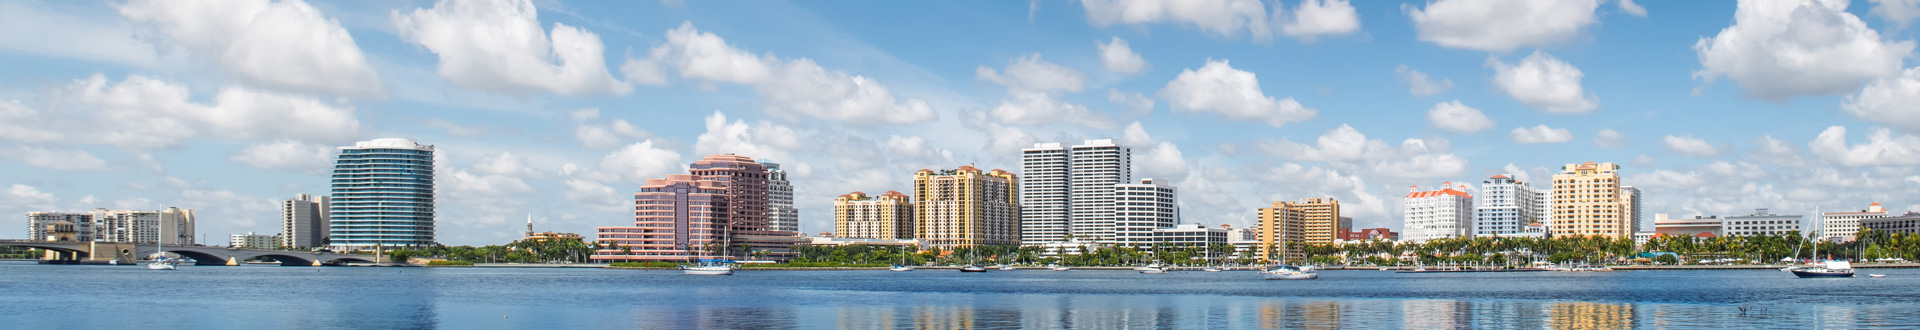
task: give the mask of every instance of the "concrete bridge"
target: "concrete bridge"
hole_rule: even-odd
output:
[[[175,253],[195,260],[195,266],[235,266],[246,260],[258,257],[279,261],[282,266],[310,266],[343,265],[348,262],[367,263],[377,262],[374,255],[309,252],[304,251],[259,250],[201,246],[172,246],[163,248],[164,252]],[[129,265],[136,264],[138,259],[152,254],[162,249],[152,244],[144,244],[101,242],[73,242],[10,240],[0,240],[0,246],[11,246],[43,249],[49,252],[43,261],[47,263],[96,264],[115,263]]]

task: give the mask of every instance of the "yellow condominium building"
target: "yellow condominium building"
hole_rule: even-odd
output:
[[[1563,171],[1553,177],[1553,192],[1551,200],[1552,218],[1550,230],[1554,236],[1597,236],[1613,238],[1631,238],[1634,231],[1628,217],[1628,200],[1623,196],[1617,164],[1586,162],[1579,164],[1569,164],[1563,167]]]
[[[1277,260],[1278,255],[1269,257],[1269,251],[1278,254],[1282,253],[1293,259],[1301,258],[1299,246],[1305,244],[1330,244],[1337,236],[1336,229],[1340,220],[1340,207],[1338,201],[1331,198],[1307,198],[1297,202],[1274,202],[1271,207],[1259,209],[1259,222],[1256,235],[1260,245],[1255,251],[1259,258],[1267,260]]]
[[[1014,174],[998,169],[984,172],[971,166],[961,166],[954,170],[933,171],[924,169],[915,174],[915,194],[917,198],[914,218],[917,222],[916,238],[935,246],[944,247],[1019,244],[1020,228],[1019,224],[1018,181]]]
[[[912,198],[897,191],[890,191],[879,196],[870,196],[858,191],[837,197],[834,202],[835,232],[845,238],[884,239],[892,240],[913,239],[915,230]]]

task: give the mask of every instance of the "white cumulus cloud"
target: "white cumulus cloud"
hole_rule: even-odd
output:
[[[1920,137],[1904,134],[1896,136],[1889,130],[1882,128],[1873,130],[1869,133],[1867,142],[1848,146],[1846,138],[1846,128],[1842,126],[1833,126],[1820,133],[1809,145],[1810,152],[1825,160],[1847,166],[1887,166],[1920,164]]]
[[[295,92],[310,92],[352,96],[378,95],[382,89],[381,81],[347,31],[335,20],[324,16],[320,11],[300,0],[134,0],[115,6],[118,12],[133,22],[148,25],[221,67],[228,75],[252,85]]]
[[[1415,96],[1423,97],[1441,93],[1449,90],[1453,88],[1454,84],[1450,79],[1444,78],[1436,82],[1430,80],[1428,74],[1415,70],[1410,69],[1405,65],[1400,65],[1394,69],[1400,76],[1402,80],[1408,82],[1410,89],[1410,93]]]
[[[1596,133],[1593,143],[1597,146],[1610,149],[1624,149],[1632,145],[1631,141],[1625,134],[1612,129],[1602,129]]]
[[[351,106],[331,104],[314,98],[269,92],[235,86],[225,87],[213,96],[211,105],[192,101],[193,94],[184,86],[142,76],[130,76],[117,83],[109,83],[104,76],[96,74],[88,78],[78,80],[57,92],[57,98],[64,101],[65,115],[77,116],[64,123],[57,118],[42,118],[52,125],[81,125],[117,127],[111,130],[98,130],[84,137],[83,142],[108,144],[127,149],[149,149],[176,145],[186,138],[202,135],[242,141],[289,139],[307,141],[345,142],[357,137],[363,132]]]
[[[1703,158],[1717,157],[1726,149],[1724,146],[1716,145],[1703,139],[1695,138],[1691,136],[1681,136],[1667,135],[1661,139],[1663,145],[1668,149],[1677,153],[1688,156]]]
[[[1268,40],[1274,29],[1268,25],[1267,7],[1257,0],[1081,0],[1081,4],[1086,11],[1088,21],[1095,26],[1103,27],[1115,24],[1132,24],[1170,22],[1194,25],[1202,30],[1223,36],[1233,36],[1245,31],[1256,40]]]
[[[1552,128],[1543,124],[1532,127],[1522,127],[1513,129],[1510,133],[1510,138],[1517,143],[1530,144],[1555,143],[1563,143],[1571,141],[1573,137],[1569,130],[1562,128]]]
[[[1345,35],[1360,30],[1361,22],[1354,7],[1346,0],[1302,0],[1294,10],[1290,20],[1280,24],[1280,29],[1282,34],[1308,41],[1314,40],[1319,35]],[[1274,15],[1278,18],[1283,17],[1277,9]]]
[[[1875,5],[1869,12],[1903,29],[1909,25],[1913,20],[1920,17],[1920,0],[1868,0]]]
[[[1849,1],[1811,0],[1743,0],[1738,3],[1733,24],[1714,36],[1701,38],[1694,46],[1702,66],[1693,76],[1710,82],[1724,76],[1739,84],[1746,96],[1781,103],[1797,96],[1841,94],[1855,90],[1873,79],[1899,74],[1903,60],[1916,48],[1914,41],[1888,41],[1847,10]]]
[[[1417,9],[1406,3],[1403,8],[1414,23],[1420,40],[1434,43],[1446,47],[1501,52],[1509,51],[1523,47],[1547,45],[1572,40],[1586,27],[1598,21],[1595,12],[1603,0],[1564,0],[1546,1],[1524,0],[1441,0],[1426,3],[1425,8]]]
[[[1276,99],[1263,93],[1254,73],[1232,68],[1226,60],[1208,60],[1206,65],[1197,70],[1186,69],[1156,94],[1168,101],[1170,109],[1177,111],[1208,111],[1220,113],[1229,120],[1263,122],[1275,127],[1280,127],[1284,124],[1308,120],[1317,116],[1317,110],[1303,106],[1292,98]]]
[[[285,169],[318,172],[328,167],[332,162],[332,157],[337,148],[324,145],[292,140],[281,139],[273,142],[251,145],[230,156],[229,159],[262,169]]]
[[[1132,50],[1127,41],[1117,37],[1113,37],[1110,42],[1102,43],[1096,40],[1096,45],[1099,50],[1100,57],[1104,68],[1109,71],[1124,74],[1132,74],[1141,72],[1149,67],[1148,62],[1138,53]]]
[[[603,45],[598,35],[578,27],[555,23],[550,31],[543,31],[537,16],[537,11],[531,0],[439,0],[430,8],[418,8],[410,12],[393,11],[391,20],[398,36],[404,41],[421,45],[439,56],[438,74],[458,86],[491,92],[519,95],[540,91],[571,96],[626,94],[632,90],[631,84],[613,77],[607,70]]]
[[[1487,117],[1479,110],[1456,101],[1436,103],[1427,113],[1426,117],[1434,126],[1443,130],[1460,134],[1472,134],[1476,132],[1494,127],[1495,121]]]
[[[1511,97],[1532,108],[1549,113],[1566,114],[1574,114],[1590,112],[1599,106],[1597,97],[1584,91],[1581,82],[1584,74],[1577,68],[1552,56],[1538,50],[1517,63],[1510,65],[1490,56],[1485,64],[1495,70],[1494,84]]]
[[[0,154],[19,161],[30,166],[64,171],[69,170],[108,170],[108,165],[105,161],[84,150],[71,148],[47,148],[31,146],[17,146],[10,148],[0,149]]]
[[[872,78],[827,69],[807,58],[783,60],[770,54],[757,56],[735,47],[716,34],[698,31],[690,21],[664,33],[667,43],[653,47],[646,58],[629,58],[622,68],[623,72],[646,72],[663,73],[667,67],[676,70],[681,78],[709,82],[724,82],[751,86],[760,97],[768,114],[792,118],[796,113],[819,118],[857,124],[899,124],[932,121],[937,116],[926,100],[915,98],[897,100],[890,90]]]
[[[1858,94],[1848,96],[1842,105],[1842,109],[1863,120],[1878,122],[1910,132],[1920,132],[1920,67],[1908,69],[1899,75],[1875,80],[1862,89]]]
[[[1644,17],[1648,16],[1646,9],[1634,2],[1636,0],[1617,0],[1617,5],[1622,11],[1635,16]]]
[[[1140,93],[1132,93],[1122,92],[1117,89],[1109,89],[1108,101],[1122,106],[1131,110],[1132,115],[1141,116],[1149,114],[1154,107],[1155,102],[1151,99]]]
[[[1039,54],[1035,53],[1013,59],[1005,68],[1004,72],[983,66],[976,67],[976,76],[981,80],[1001,84],[1014,91],[1049,92],[1054,91],[1081,92],[1084,86],[1085,75],[1076,70],[1043,60]]]
[[[652,140],[632,144],[611,153],[604,157],[599,164],[599,170],[614,177],[636,184],[642,184],[648,179],[662,178],[666,175],[680,173],[682,166],[681,155],[674,151],[655,147]]]

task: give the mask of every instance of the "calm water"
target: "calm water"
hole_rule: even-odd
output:
[[[1370,271],[1324,271],[1316,281],[1264,281],[1252,272],[1141,274],[1125,271],[1022,271],[979,273],[928,270],[900,273],[884,271],[754,271],[719,277],[684,276],[676,272],[588,269],[217,267],[186,267],[173,273],[121,266],[49,266],[0,261],[0,328],[34,329],[188,328],[201,329],[611,328],[626,329],[729,328],[1165,328],[1188,329],[1265,328],[1907,328],[1920,326],[1920,269],[1862,271],[1890,275],[1886,278],[1798,279],[1779,271],[1643,271],[1600,273],[1413,274]]]

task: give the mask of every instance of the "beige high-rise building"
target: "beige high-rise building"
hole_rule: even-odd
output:
[[[912,198],[897,191],[890,191],[878,196],[870,196],[858,191],[837,197],[834,202],[835,222],[835,232],[838,237],[894,240],[914,238],[914,215]]]
[[[915,214],[916,226],[915,237],[931,245],[942,247],[1019,244],[1020,220],[1018,181],[1014,174],[998,169],[985,172],[971,166],[961,166],[954,170],[920,170],[915,175]]]
[[[1276,260],[1278,256],[1268,256],[1269,251],[1278,254],[1284,254],[1296,260],[1299,256],[1299,246],[1305,244],[1328,244],[1338,237],[1337,231],[1340,220],[1340,207],[1338,201],[1331,198],[1307,198],[1297,202],[1274,202],[1271,207],[1259,209],[1259,223],[1256,229],[1260,247],[1256,247],[1256,254],[1259,258],[1267,260]]]
[[[1579,164],[1569,164],[1563,167],[1563,171],[1553,177],[1551,208],[1553,217],[1551,226],[1554,236],[1597,236],[1613,238],[1631,238],[1634,232],[1630,211],[1631,202],[1623,192],[1617,164],[1587,162]]]

